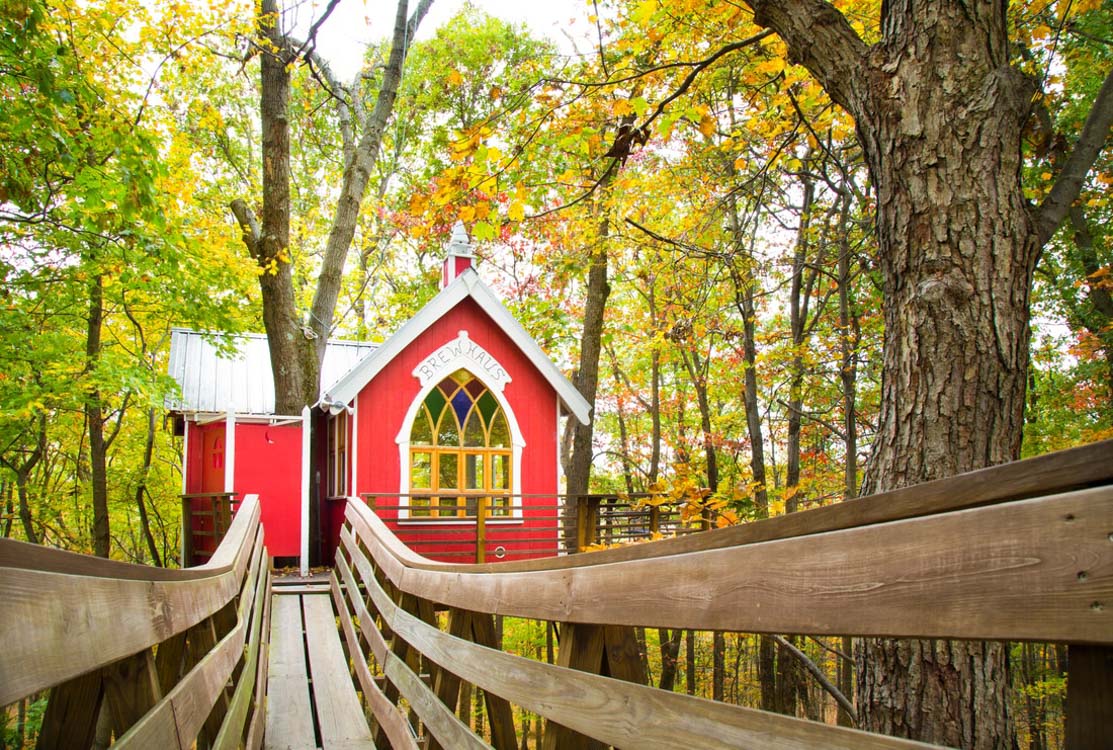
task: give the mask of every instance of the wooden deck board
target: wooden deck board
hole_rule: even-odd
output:
[[[268,674],[265,746],[268,750],[309,750],[317,747],[314,730],[304,643],[300,597],[276,596],[272,600],[271,633]]]
[[[301,596],[305,617],[309,660],[318,721],[324,748],[371,746],[372,736],[356,693],[346,657],[343,651],[330,595],[322,594]]]

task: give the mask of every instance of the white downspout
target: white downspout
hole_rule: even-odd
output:
[[[303,577],[309,574],[309,525],[310,471],[310,407],[304,406],[302,412],[301,492],[300,545],[300,573]]]

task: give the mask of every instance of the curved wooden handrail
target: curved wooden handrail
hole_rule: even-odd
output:
[[[822,747],[847,750],[878,748],[926,748],[932,746],[838,727],[831,727],[776,714],[724,704],[518,657],[456,638],[404,611],[382,589],[367,558],[357,549],[355,538],[344,530],[345,543],[355,562],[359,579],[342,558],[336,562],[349,600],[354,602],[360,625],[388,677],[394,672],[406,670],[404,662],[391,652],[372,624],[374,619],[360,598],[359,583],[363,586],[386,627],[434,662],[463,679],[560,724],[614,746],[659,749],[690,747],[727,749],[740,747],[799,748],[822,738]],[[420,715],[444,747],[486,747],[473,735],[462,733],[458,727],[447,727],[439,732],[433,722],[435,711],[427,705]],[[424,691],[414,686],[403,692],[412,704]]]
[[[352,655],[367,647],[402,703],[389,700],[372,684],[370,705],[402,747],[410,745],[397,725],[401,705],[409,706],[441,747],[487,746],[452,715],[456,698],[453,680],[469,682],[488,694],[548,719],[545,748],[560,747],[571,736],[577,748],[592,746],[585,738],[624,747],[913,747],[917,744],[707,701],[639,685],[611,635],[642,627],[803,634],[1064,642],[1084,658],[1087,649],[1108,653],[1113,633],[1113,441],[1059,454],[735,529],[569,557],[501,564],[463,565],[430,561],[406,547],[364,502],[349,500],[331,586]],[[496,614],[561,622],[562,667],[492,650],[493,636],[480,636]],[[434,674],[432,686],[424,686],[413,671],[420,658]],[[372,683],[366,662],[354,666],[364,683]],[[564,656],[566,631],[571,632],[572,656]],[[606,671],[629,682],[579,670]],[[491,736],[495,747],[512,746]]]
[[[538,619],[613,625],[807,634],[1113,643],[1113,607],[1093,608],[1094,601],[1113,601],[1113,547],[1107,536],[1113,525],[1113,487],[1109,486],[798,537],[663,556],[654,555],[656,542],[636,545],[628,554],[641,556],[617,562],[583,553],[581,565],[569,568],[558,559],[535,563],[535,570],[501,573],[495,565],[476,572],[473,567],[430,561],[404,547],[374,513],[360,503],[349,503],[347,519],[368,544],[375,563],[398,589],[441,604],[490,613]],[[1080,564],[1085,566],[1085,585],[1079,585]]]
[[[29,555],[28,545],[8,540],[0,540],[5,567],[0,569],[0,601],[5,601],[5,615],[0,625],[0,641],[11,646],[0,651],[0,706],[150,647],[193,626],[225,606],[239,591],[259,525],[259,508],[257,495],[245,501],[222,543],[209,562],[192,570],[172,571],[149,568],[149,578],[138,578],[138,566],[95,558],[77,559],[70,553],[39,548]],[[39,565],[47,570],[31,569],[30,565]],[[18,562],[23,553],[25,565]]]

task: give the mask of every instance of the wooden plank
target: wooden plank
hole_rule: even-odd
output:
[[[330,596],[324,594],[303,596],[301,600],[305,618],[306,637],[315,703],[322,744],[326,748],[339,744],[371,743],[371,733],[363,714],[342,647]]]
[[[117,740],[116,748],[180,747],[184,742],[187,746],[198,737],[216,702],[223,692],[237,663],[242,659],[247,632],[247,615],[252,603],[252,595],[241,596],[236,626],[198,663],[191,669],[163,699],[125,734]],[[257,536],[247,577],[244,581],[244,592],[253,592],[257,575],[263,574],[266,557],[260,528]]]
[[[149,649],[113,664],[103,670],[105,696],[116,736],[122,735],[162,698],[162,694],[153,652]]]
[[[273,590],[274,595],[316,595],[329,593],[329,587],[326,582],[325,584],[303,585],[286,585],[275,587]]]
[[[389,702],[371,674],[365,657],[360,650],[358,637],[339,582],[334,573],[331,589],[334,603],[339,610],[342,628],[361,688],[378,726],[382,727],[391,747],[409,750],[418,750],[418,745],[415,736],[403,713]],[[343,560],[339,560],[338,565],[344,565]]]
[[[453,750],[471,748],[475,750],[486,748],[490,750],[490,746],[477,736],[453,714],[451,710],[438,700],[435,693],[413,672],[403,660],[386,648],[385,642],[373,625],[373,620],[363,600],[351,599],[361,630],[368,642],[383,653],[383,672],[407,700],[440,744]],[[354,575],[343,559],[338,557],[337,566],[340,570],[350,597],[358,590]],[[398,609],[376,582],[374,587],[394,609]],[[348,543],[354,539],[342,531],[342,543],[346,535]],[[359,556],[366,563],[361,552]],[[374,575],[369,569],[367,574]]]
[[[1065,742],[1066,750],[1083,750],[1091,748],[1107,747],[1113,734],[1113,722],[1109,716],[1113,703],[1113,648],[1102,646],[1088,646],[1070,645],[1068,653],[1068,664]]]
[[[245,730],[258,675],[258,664],[260,656],[262,636],[262,623],[266,606],[265,598],[268,582],[268,571],[264,566],[257,580],[251,611],[251,619],[246,656],[243,667],[226,715],[216,736],[213,746],[219,750],[229,750],[240,747],[245,735]],[[263,710],[260,703],[256,710]]]
[[[197,624],[225,606],[238,592],[259,532],[258,502],[246,503],[205,575],[166,579],[165,572],[152,567],[150,579],[138,579],[130,568],[119,569],[123,575],[111,577],[116,568],[106,562],[74,565],[70,554],[58,553],[63,562],[57,566],[87,571],[79,573],[27,570],[21,566],[0,568],[0,601],[4,601],[5,615],[0,621],[0,640],[6,647],[0,650],[0,706],[150,648]],[[41,549],[29,558],[42,560]]]
[[[593,552],[589,554],[481,565],[452,565],[453,570],[464,572],[498,571],[517,572],[577,567],[714,549],[825,532],[946,512],[1113,483],[1113,439],[988,468],[832,505],[718,530]],[[439,570],[441,564],[422,559],[416,566]]]
[[[102,677],[100,669],[78,677],[51,689],[40,733],[36,746],[38,750],[46,750],[90,747],[94,740],[97,721],[102,703]]]
[[[605,640],[604,626],[575,623],[561,623],[557,661],[557,666],[600,675],[604,662]],[[549,720],[545,724],[543,739],[543,750],[564,750],[565,748],[577,750],[601,750],[603,744],[556,721]]]
[[[622,680],[639,684],[648,684],[645,659],[633,628],[626,626],[604,626],[604,634],[607,675]]]
[[[264,592],[263,613],[263,619],[261,625],[261,645],[259,653],[254,701],[254,708],[249,726],[245,743],[246,750],[259,750],[262,746],[262,740],[265,728],[266,700],[266,690],[268,673],[271,603],[272,602],[269,569],[267,587]]]
[[[317,747],[314,729],[305,653],[301,605],[299,599],[292,597],[272,597],[272,608],[268,673],[266,722],[264,744],[266,748],[276,750],[301,750]]]
[[[157,673],[159,677],[159,683],[164,694],[176,684],[182,673],[187,642],[187,631],[183,631],[158,645],[155,656]]]
[[[772,750],[904,748],[927,748],[932,746],[701,699],[534,661],[462,641],[432,627],[396,607],[376,581],[371,564],[361,552],[352,555],[358,577],[389,625],[427,656],[460,677],[515,704],[610,745],[648,750],[682,747],[717,748],[758,747]]]
[[[451,606],[526,618],[620,625],[755,632],[1113,643],[1113,580],[1113,548],[1107,536],[1113,525],[1113,486],[851,529],[731,548],[575,568],[501,574],[457,572],[450,564],[437,569],[415,569],[396,549],[380,520],[352,512],[353,528],[364,537],[377,565],[403,590]]]

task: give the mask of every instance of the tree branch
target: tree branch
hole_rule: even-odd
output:
[[[1038,247],[1043,247],[1066,216],[1072,204],[1079,194],[1086,175],[1099,155],[1113,125],[1113,70],[1110,70],[1092,106],[1079,138],[1046,198],[1035,212],[1034,221],[1036,227]]]
[[[805,654],[780,635],[770,634],[772,638],[783,648],[799,660],[805,668],[816,680],[824,690],[828,692],[847,713],[854,723],[858,725],[858,717],[853,705],[843,693],[833,684],[827,678],[815,663]]]
[[[242,198],[236,198],[230,204],[230,208],[241,229],[243,241],[248,250],[251,257],[258,259],[261,236],[261,229],[255,214]]]
[[[861,118],[867,98],[864,72],[867,68],[868,48],[841,12],[825,0],[742,0],[752,9],[756,25],[773,29],[787,44],[790,61],[801,64],[813,74],[832,99],[856,118]]]

